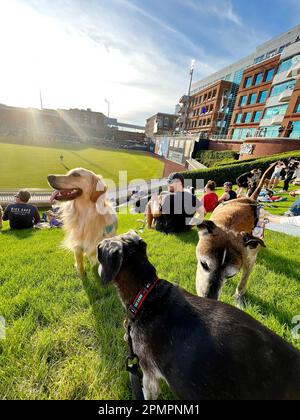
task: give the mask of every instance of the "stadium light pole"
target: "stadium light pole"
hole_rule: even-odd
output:
[[[192,83],[193,77],[196,61],[194,58],[191,62],[190,71],[190,81],[189,85],[188,96],[190,97]]]
[[[41,110],[43,110],[43,106],[42,91],[40,87],[40,106]]]
[[[190,71],[190,77],[188,93],[188,100],[185,123],[185,130],[187,129],[188,121],[189,112],[190,104],[190,99],[191,89],[193,78],[194,71],[195,67],[196,61],[194,58],[191,62]]]
[[[105,99],[105,103],[107,103],[108,107],[108,118],[110,118],[110,101],[107,99]]]

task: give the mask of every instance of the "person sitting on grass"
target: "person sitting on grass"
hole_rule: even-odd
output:
[[[231,182],[228,182],[224,183],[224,194],[218,199],[219,204],[222,203],[237,199],[237,195],[235,191],[233,191],[233,185]]]
[[[205,193],[203,197],[203,199],[205,214],[213,212],[215,210],[219,203],[219,199],[215,191],[217,186],[215,182],[210,180],[205,187]]]
[[[63,223],[61,219],[59,219],[59,208],[52,208],[54,209],[43,213],[42,216],[42,221],[49,224],[50,228],[61,228],[63,227]]]
[[[148,203],[146,209],[146,214],[147,226],[150,230],[153,224],[156,230],[167,234],[178,233],[189,231],[192,227],[193,217],[197,211],[199,218],[199,225],[203,220],[204,216],[203,205],[194,194],[185,190],[184,187],[184,177],[179,173],[172,173],[168,178],[168,192],[160,195],[153,194],[151,199]]]
[[[8,205],[5,210],[3,214],[3,221],[9,221],[11,229],[19,230],[24,229],[29,229],[40,222],[40,216],[38,210],[35,206],[28,204],[31,197],[30,191],[24,190],[20,190],[15,197],[15,204]]]

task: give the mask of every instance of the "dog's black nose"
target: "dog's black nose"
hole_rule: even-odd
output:
[[[54,176],[56,175],[49,175],[47,178],[50,185],[54,182],[56,177]]]

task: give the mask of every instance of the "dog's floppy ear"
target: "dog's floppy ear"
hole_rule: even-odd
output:
[[[216,227],[215,223],[211,221],[204,221],[199,225],[197,227],[199,231],[199,235],[205,235],[212,234]]]
[[[255,249],[260,245],[265,248],[266,248],[266,246],[263,240],[260,239],[255,237],[254,236],[244,232],[243,231],[242,235],[245,247],[248,247],[252,249]]]
[[[99,198],[104,194],[105,194],[108,188],[103,179],[99,177],[95,176],[94,178],[91,196],[91,201],[94,203],[96,203]]]
[[[127,233],[130,234],[134,241],[139,245],[140,249],[142,249],[145,253],[147,249],[147,244],[138,234],[135,230],[132,229]]]
[[[123,260],[123,244],[119,241],[108,241],[104,240],[103,242],[99,244],[98,249],[98,259],[100,264],[98,272],[103,283],[106,284],[114,280],[119,273],[122,266]]]

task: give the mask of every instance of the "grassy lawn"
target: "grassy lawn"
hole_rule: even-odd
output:
[[[119,171],[127,171],[128,180],[137,179],[154,179],[161,178],[163,174],[163,163],[156,159],[139,152],[127,152],[103,149],[99,149],[95,147],[78,145],[74,144],[69,146],[64,144],[53,147],[31,146],[3,143],[0,142],[0,188],[41,188],[48,187],[46,178],[49,173],[65,173],[66,169],[60,164],[60,156],[64,155],[64,164],[70,169],[77,167],[83,167],[114,181],[118,184],[118,175]]]
[[[0,341],[0,399],[129,399],[130,395],[124,364],[127,348],[123,340],[124,331],[122,325],[124,313],[113,286],[103,287],[90,268],[86,279],[82,281],[75,276],[72,255],[59,248],[64,233],[58,230],[45,231],[11,232],[6,225],[0,235],[0,316],[5,317],[7,325],[7,339]],[[267,231],[266,238],[267,249],[261,252],[250,282],[247,295],[247,312],[300,349],[300,341],[293,341],[291,331],[293,317],[300,314],[300,252],[299,239]],[[148,256],[157,268],[160,277],[175,283],[194,293],[196,266],[195,247],[198,239],[197,230],[178,236],[166,236],[153,231],[147,231],[140,233],[148,244]],[[120,215],[120,233],[139,228],[140,215]],[[233,296],[238,277],[226,283],[222,297],[223,301],[234,304]],[[165,390],[163,398],[172,397]]]

